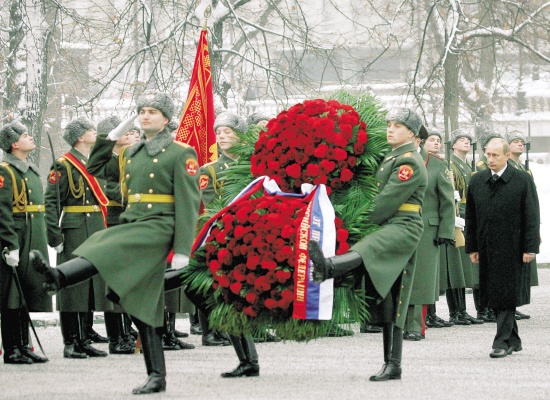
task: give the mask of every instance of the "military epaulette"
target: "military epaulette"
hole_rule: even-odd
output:
[[[5,162],[1,162],[0,165],[1,166],[5,168],[9,166],[9,163]]]
[[[484,166],[485,162],[484,164],[484,161],[480,161],[482,160],[479,161],[475,164],[480,167]]]
[[[410,157],[412,156],[412,152],[407,152],[403,154],[403,157]]]
[[[215,164],[218,163],[219,159],[217,159],[215,160],[210,162],[203,165],[202,167],[207,167]]]
[[[63,162],[67,159],[63,156],[62,156],[58,158],[57,161],[62,162]]]
[[[178,141],[174,140],[173,143],[175,143],[185,148],[190,148],[193,147],[185,143]]]

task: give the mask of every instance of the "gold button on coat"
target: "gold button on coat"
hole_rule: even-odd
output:
[[[158,159],[154,158],[156,159],[153,159],[153,163],[158,163]]]
[[[150,178],[154,178],[155,174],[154,176],[154,173],[152,173],[148,176],[150,176]]]
[[[147,207],[147,208],[151,209],[149,208],[152,208],[152,204],[148,204]]]

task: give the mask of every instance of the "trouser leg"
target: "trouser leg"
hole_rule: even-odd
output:
[[[151,326],[132,316],[132,319],[138,330],[141,340],[144,359],[148,376],[147,380],[143,386],[133,389],[133,394],[145,394],[157,392],[162,392],[166,390],[166,373],[165,362],[162,344],[161,333],[159,332],[162,328],[158,329]]]
[[[21,321],[19,309],[6,309],[8,308],[2,310],[2,316],[1,332],[4,351],[3,356],[5,364],[32,364],[33,360],[20,352],[22,338],[21,335]]]
[[[496,314],[497,324],[497,332],[493,342],[493,349],[499,348],[507,350],[509,346],[510,339],[515,340],[516,338],[512,339],[513,335],[515,319],[515,308],[511,308],[509,309],[499,310],[495,310]],[[515,326],[517,336],[517,323]],[[516,337],[519,339],[519,336]]]

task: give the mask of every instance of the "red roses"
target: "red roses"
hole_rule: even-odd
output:
[[[293,275],[295,259],[294,249],[297,228],[304,214],[307,203],[298,198],[265,196],[255,199],[246,201],[233,206],[215,223],[205,244],[207,264],[214,279],[214,287],[225,303],[233,305],[236,310],[250,317],[256,317],[265,311],[272,316],[288,317],[292,315],[292,305],[294,297],[294,282]],[[338,233],[342,239],[344,234]]]
[[[329,195],[332,189],[340,189],[352,179],[355,171],[361,162],[360,155],[364,153],[368,137],[365,123],[361,121],[358,113],[350,106],[341,104],[334,100],[315,99],[294,105],[289,110],[281,112],[276,119],[272,119],[267,126],[267,131],[262,131],[251,159],[251,172],[256,177],[266,175],[275,180],[283,191],[301,193],[301,183],[326,184]]]

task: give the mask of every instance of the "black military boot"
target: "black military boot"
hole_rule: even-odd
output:
[[[87,354],[83,352],[78,343],[79,331],[78,312],[60,312],[60,322],[61,330],[64,342],[63,358],[73,358],[80,359],[87,358]]]
[[[63,288],[86,280],[92,277],[98,273],[97,269],[87,260],[81,257],[75,258],[59,265],[55,268],[51,268],[46,258],[37,250],[31,250],[29,254],[29,261],[34,270],[45,276],[46,283],[44,288],[49,291],[58,291]]]
[[[210,328],[208,320],[208,316],[199,310],[198,313],[198,317],[200,325],[200,329],[202,333],[202,346],[228,346],[232,344],[220,336],[216,334],[216,332]]]
[[[310,259],[314,265],[313,276],[314,281],[319,284],[328,279],[344,275],[361,265],[362,265],[363,261],[360,255],[354,251],[350,251],[344,254],[328,258],[324,257],[322,250],[318,242],[311,240],[308,244],[308,251]]]
[[[134,347],[138,336],[138,332],[132,327],[132,321],[130,317],[127,313],[123,313],[123,322],[124,338],[127,343],[132,342],[133,342]]]
[[[384,381],[396,379],[401,379],[401,360],[403,336],[402,329],[396,327],[391,323],[383,324],[383,340],[384,360],[384,364],[381,370],[377,374],[370,377],[369,381]],[[394,350],[394,345],[395,347],[395,353]]]
[[[31,359],[35,363],[44,363],[49,361],[49,359],[41,356],[32,351],[29,347],[29,323],[28,316],[24,309],[19,309],[21,326],[21,342],[19,348],[20,352],[24,355]]]
[[[133,389],[132,394],[146,394],[166,391],[166,372],[164,355],[161,337],[158,330],[134,317],[131,318],[138,329],[141,340],[143,353],[148,377],[145,383],[141,386]]]
[[[249,336],[247,338],[230,335],[231,342],[235,350],[239,360],[239,365],[233,371],[222,373],[221,377],[227,378],[244,377],[255,377],[259,376],[259,371],[260,371],[257,352],[254,343],[253,338]]]
[[[164,350],[180,350],[193,349],[196,347],[192,344],[188,344],[178,339],[175,335],[175,313],[171,313],[165,312],[165,333],[162,335],[163,347]],[[174,317],[172,322],[169,314],[173,314]]]
[[[88,336],[89,322],[88,320],[89,316],[89,312],[79,312],[80,326],[80,336],[78,340],[78,344],[81,350],[90,357],[105,357],[108,355],[106,351],[99,350],[91,346],[91,341]]]
[[[170,313],[172,312],[168,313],[169,322],[173,327],[174,334],[176,338],[184,338],[189,336],[189,334],[182,332],[178,331],[175,326],[176,320],[176,313]]]
[[[87,335],[89,340],[94,343],[109,343],[109,339],[106,337],[104,337],[97,333],[93,328],[93,322],[94,320],[93,311],[89,311],[86,320],[88,325],[87,328]]]
[[[189,313],[190,327],[190,333],[194,335],[201,335],[203,334],[200,322],[199,312],[198,309],[193,313]]]
[[[123,329],[122,314],[117,313],[113,312],[105,312],[105,323],[107,334],[109,338],[109,354],[134,354],[134,347],[125,342],[122,337]]]
[[[4,349],[4,353],[3,356],[5,364],[31,364],[33,363],[32,359],[21,353],[20,349],[21,337],[21,326],[19,309],[3,309],[1,315],[2,319],[1,330],[2,341]]]

